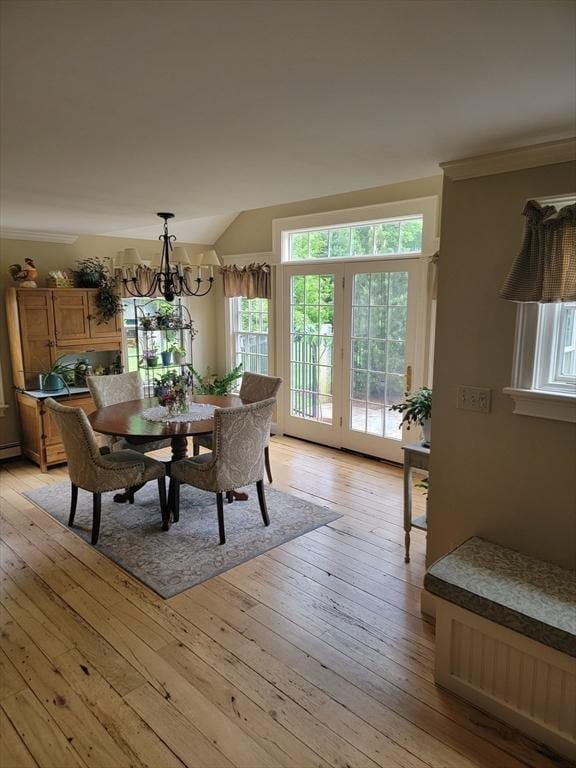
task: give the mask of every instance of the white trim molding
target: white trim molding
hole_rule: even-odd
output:
[[[502,392],[511,396],[514,401],[514,414],[530,416],[576,423],[576,399],[573,395],[547,392],[540,390],[505,387]]]
[[[576,136],[568,139],[537,144],[504,151],[440,163],[440,167],[451,181],[455,181],[560,163],[568,162],[576,160]]]
[[[19,457],[22,455],[21,447],[21,443],[13,443],[0,447],[0,461],[6,460]]]
[[[7,228],[0,228],[0,238],[7,239],[11,239],[27,241],[36,241],[52,243],[67,244],[74,244],[79,236],[71,234],[23,230]]]

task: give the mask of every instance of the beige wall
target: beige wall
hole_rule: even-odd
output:
[[[272,221],[275,219],[378,204],[441,194],[442,176],[435,176],[416,180],[307,200],[281,205],[245,211],[237,217],[216,242],[215,248],[219,255],[266,252],[272,250]]]
[[[442,192],[442,176],[435,176],[395,184],[312,199],[281,205],[245,211],[238,216],[219,238],[214,246],[219,256],[248,254],[272,251],[272,223],[274,219],[355,208],[437,195],[440,197]],[[218,369],[224,369],[227,364],[225,353],[225,339],[226,329],[224,319],[223,296],[220,286],[218,293],[223,303],[218,305],[217,320],[218,342]],[[270,373],[278,371],[277,360],[270,360]]]
[[[478,535],[539,558],[567,566],[576,566],[576,424],[512,414],[512,401],[501,389],[510,384],[516,311],[516,306],[499,298],[498,294],[511,262],[519,249],[523,232],[522,210],[527,199],[574,192],[576,185],[576,163],[561,164],[455,182],[444,181],[434,384],[430,498],[429,502],[428,557],[430,563],[468,537]],[[492,411],[488,415],[456,410],[456,389],[458,384],[489,386],[493,391]]]
[[[3,296],[5,288],[14,284],[8,273],[9,265],[15,263],[24,264],[25,257],[31,257],[39,270],[38,286],[43,287],[49,270],[70,270],[76,266],[76,260],[90,256],[108,257],[127,247],[136,247],[145,260],[161,250],[158,241],[134,240],[123,238],[85,236],[78,238],[73,245],[6,239],[0,240],[0,292],[2,308],[0,314],[0,354],[5,396],[11,406],[0,419],[0,446],[18,441],[19,437],[17,415],[12,394],[12,383]],[[216,337],[215,328],[216,298],[212,293],[205,297],[190,300],[191,312],[199,331],[194,344],[194,365],[201,370],[216,364]],[[188,244],[189,253],[200,252],[210,246],[194,244]]]

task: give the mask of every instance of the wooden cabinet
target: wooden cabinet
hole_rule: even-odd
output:
[[[90,317],[88,293],[84,290],[68,289],[53,292],[53,308],[54,314],[55,336],[58,346],[76,345],[78,341],[90,339]]]
[[[25,382],[20,379],[24,376],[24,371],[29,371],[29,378],[38,381],[38,373],[49,370],[54,360],[55,339],[54,332],[54,319],[52,301],[52,292],[48,290],[36,290],[27,292],[19,291],[18,302],[18,315],[13,323],[9,323],[9,331],[11,335],[18,332],[24,343],[19,344],[21,356],[20,376],[15,381],[16,386],[23,386]]]
[[[110,320],[105,322],[99,322],[98,313],[98,309],[96,303],[96,295],[92,292],[88,292],[88,308],[89,312],[88,316],[90,324],[90,338],[97,340],[102,339],[118,339],[122,330],[122,314],[120,313]]]
[[[45,407],[45,395],[35,391],[39,385],[39,374],[47,372],[60,356],[90,357],[90,353],[110,353],[111,363],[122,351],[121,330],[121,315],[106,323],[97,323],[96,289],[63,289],[7,288],[6,293],[6,306],[9,342],[14,386],[18,389],[17,398],[20,422],[22,452],[45,471],[51,465],[66,462],[66,457],[58,431]],[[66,404],[81,407],[88,413],[95,409],[93,402],[87,391],[70,395],[60,395]],[[96,354],[94,358],[100,362],[109,355]]]
[[[55,360],[62,355],[104,351],[121,352],[121,314],[106,323],[99,323],[96,302],[96,289],[24,289],[8,288],[6,292],[6,305],[14,385],[21,389],[35,389],[38,385],[38,374],[48,371]]]
[[[66,454],[58,430],[45,405],[45,400],[29,395],[24,392],[18,392],[17,397],[20,419],[23,454],[40,466],[42,472],[46,472],[49,466],[67,462]],[[63,400],[64,404],[74,407],[80,407],[88,414],[96,409],[91,397],[87,394],[80,395],[64,396]]]

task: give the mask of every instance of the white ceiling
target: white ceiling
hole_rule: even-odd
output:
[[[156,210],[174,210],[188,241],[212,242],[240,210],[369,187],[435,174],[441,161],[575,135],[576,40],[574,3],[561,0],[329,0],[207,0],[92,0],[57,2],[50,0],[11,0],[2,3],[2,105],[0,187],[3,227],[51,232],[157,237]]]

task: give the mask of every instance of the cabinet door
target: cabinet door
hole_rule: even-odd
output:
[[[56,339],[59,346],[73,344],[78,341],[90,338],[90,328],[88,300],[88,292],[84,290],[62,289],[53,292],[55,331]]]
[[[90,332],[91,338],[96,339],[119,339],[121,332],[121,312],[110,320],[105,322],[98,322],[99,318],[99,312],[96,303],[96,292],[89,292],[88,297]]]
[[[19,289],[18,294],[18,306],[22,344],[22,353],[24,368],[25,386],[29,389],[36,389],[38,385],[38,375],[49,370],[54,359],[54,329],[52,299],[52,292],[48,290],[34,289]]]
[[[40,406],[42,423],[42,437],[46,463],[51,464],[60,463],[66,461],[66,455],[59,431],[43,401]],[[63,402],[72,407],[80,407],[88,415],[96,409],[93,401],[90,396],[66,398]]]

